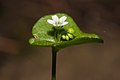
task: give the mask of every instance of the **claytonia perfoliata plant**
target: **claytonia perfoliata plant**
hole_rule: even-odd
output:
[[[69,23],[66,21],[67,17],[66,16],[62,16],[60,19],[57,15],[53,15],[52,18],[52,20],[50,19],[47,20],[48,23],[51,24],[56,27],[67,25]]]
[[[73,19],[69,15],[62,13],[56,13],[58,14],[48,15],[47,15],[39,19],[33,27],[32,32],[32,33],[34,37],[29,40],[30,44],[32,45],[44,47],[52,47],[52,75],[51,80],[56,80],[56,60],[57,52],[62,49],[67,47],[76,45],[80,44],[89,43],[103,43],[103,41],[99,36],[95,34],[91,34],[87,33],[81,31],[78,26]]]

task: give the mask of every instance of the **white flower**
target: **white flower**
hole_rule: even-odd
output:
[[[68,22],[64,21],[68,18],[65,16],[63,16],[60,18],[59,19],[57,15],[53,15],[55,16],[52,16],[52,20],[48,19],[47,21],[48,23],[53,25],[54,26],[63,26],[68,24]]]

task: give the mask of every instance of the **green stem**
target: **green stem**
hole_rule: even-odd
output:
[[[54,35],[56,41],[60,42],[61,37],[61,33],[60,33],[62,28],[54,28],[54,32],[55,30]]]
[[[60,30],[58,30],[57,38],[60,43],[61,33],[60,35]]]
[[[56,62],[57,52],[58,50],[56,48],[52,47],[52,80],[56,80]]]
[[[56,42],[57,40],[57,30],[55,28],[55,32],[54,35]]]

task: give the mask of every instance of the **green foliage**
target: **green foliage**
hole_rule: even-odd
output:
[[[50,17],[53,16],[54,15],[49,15],[43,17],[39,19],[33,27],[32,32],[32,33],[34,37],[35,38],[31,38],[29,41],[31,45],[34,45],[48,47],[54,47],[58,49],[60,49],[71,46],[80,44],[89,43],[100,43],[104,41],[101,38],[95,34],[90,34],[82,32],[76,24],[71,17],[66,14],[62,13],[56,13],[58,14],[53,14],[56,15],[59,17],[66,16],[67,18],[67,20],[65,20],[69,23],[63,27],[61,33],[65,31],[66,31],[70,32],[68,34],[66,33],[68,37],[65,37],[66,35],[62,37],[62,35],[60,36],[64,39],[67,39],[65,40],[56,40],[55,38],[55,34],[54,36],[55,28],[54,30],[53,25],[49,24],[47,21],[47,20],[52,18]],[[74,35],[74,39],[73,37]]]

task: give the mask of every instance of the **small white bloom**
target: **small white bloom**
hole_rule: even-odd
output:
[[[63,26],[68,24],[68,22],[64,20],[68,19],[67,18],[66,16],[63,16],[59,19],[57,15],[53,15],[55,16],[52,16],[52,20],[48,19],[47,21],[48,23],[53,25],[54,26]]]

